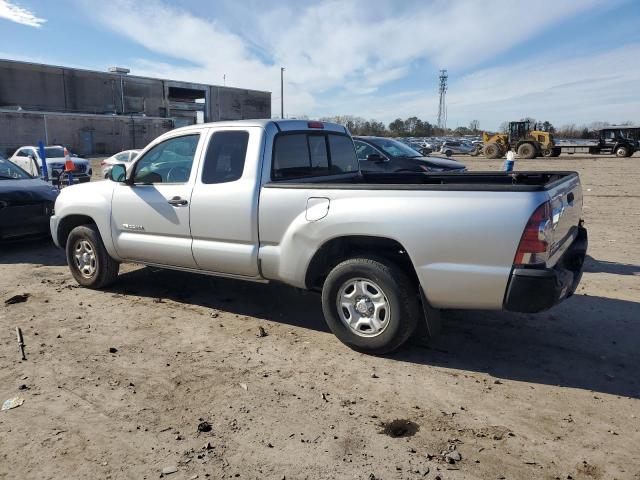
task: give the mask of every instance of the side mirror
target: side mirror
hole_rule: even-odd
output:
[[[109,173],[108,178],[113,181],[120,183],[126,183],[126,169],[124,165],[120,164],[114,164]]]
[[[367,155],[366,160],[378,163],[386,161],[386,159],[380,155],[375,153],[373,154],[371,154]]]

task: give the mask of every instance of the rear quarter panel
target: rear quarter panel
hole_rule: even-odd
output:
[[[527,220],[536,207],[548,199],[546,192],[366,190],[273,187],[267,186],[261,189],[259,219],[261,270],[266,278],[279,280],[304,288],[306,270],[315,252],[326,242],[337,237],[355,235],[383,237],[398,241],[410,256],[421,284],[431,305],[438,308],[467,308],[500,309],[517,247]],[[310,197],[328,198],[330,202],[328,214],[320,220],[308,221],[305,214],[307,202]]]

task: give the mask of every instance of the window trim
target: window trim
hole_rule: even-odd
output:
[[[331,176],[338,176],[351,175],[359,173],[359,162],[357,172],[337,173],[332,173],[332,154],[329,143],[328,136],[333,135],[342,136],[348,138],[353,144],[354,140],[348,133],[332,131],[325,131],[306,129],[301,130],[294,130],[280,131],[274,135],[271,154],[270,179],[271,182],[282,182],[312,178],[323,178]],[[275,178],[275,170],[276,149],[277,141],[280,136],[294,135],[297,134],[306,134],[309,163],[309,168],[312,169],[311,160],[311,153],[308,138],[310,135],[323,136],[325,140],[325,145],[327,153],[328,165],[327,174],[295,176],[295,177]],[[358,163],[359,161],[355,152],[355,145],[354,147],[354,155]]]
[[[199,151],[200,144],[203,137],[203,133],[200,129],[194,132],[185,132],[178,135],[173,135],[163,139],[152,145],[145,151],[141,153],[136,157],[134,165],[132,167],[130,179],[126,183],[132,186],[144,186],[167,185],[183,185],[187,184],[191,181],[196,163]],[[175,139],[194,135],[199,137],[194,154],[189,178],[184,182],[176,182],[140,183],[134,182],[139,163],[147,156],[147,154],[157,146],[161,144]]]

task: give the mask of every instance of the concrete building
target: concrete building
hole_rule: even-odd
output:
[[[142,148],[151,140],[170,129],[201,122],[255,118],[271,118],[271,92],[143,77],[130,75],[126,69],[112,68],[107,72],[93,71],[5,60],[0,60],[0,151],[9,154],[19,146],[36,144],[40,140],[48,144],[64,144],[80,155],[104,155],[131,148]]]

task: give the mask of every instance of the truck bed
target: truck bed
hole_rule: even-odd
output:
[[[521,171],[517,172],[474,172],[437,174],[419,173],[369,173],[345,177],[318,177],[306,179],[270,182],[263,186],[270,188],[311,188],[326,189],[421,190],[472,191],[516,191],[521,192],[550,190],[572,177],[578,177],[577,172],[546,172]]]

